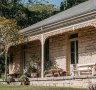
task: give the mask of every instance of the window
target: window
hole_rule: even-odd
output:
[[[69,39],[70,37],[70,54],[71,64],[77,64],[78,62],[78,34],[72,34],[74,35],[70,35]]]

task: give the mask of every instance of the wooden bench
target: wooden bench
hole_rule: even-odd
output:
[[[80,70],[80,75],[92,75],[92,70]]]
[[[79,65],[78,68],[79,75],[92,75],[92,69],[94,65],[95,64],[86,64],[82,65]]]

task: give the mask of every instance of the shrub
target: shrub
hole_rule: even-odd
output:
[[[30,82],[27,76],[26,75],[22,75],[19,79],[19,80],[21,83],[21,85],[29,85],[30,83]]]
[[[10,84],[11,82],[15,82],[15,80],[12,76],[8,76],[7,79],[7,83]]]

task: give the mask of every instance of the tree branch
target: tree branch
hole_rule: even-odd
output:
[[[0,53],[0,57],[1,56],[5,53],[5,49],[4,51]]]

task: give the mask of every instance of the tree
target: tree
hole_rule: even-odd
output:
[[[64,2],[61,2],[60,7],[60,11],[66,10],[64,8]]]
[[[37,22],[49,17],[54,14],[58,13],[58,10],[53,7],[53,5],[46,4],[48,3],[47,0],[27,0],[30,2],[26,4],[25,1],[26,0],[0,0],[0,16],[7,17],[5,18],[11,19],[15,19],[17,21],[17,25],[20,26],[21,29],[29,26],[35,23],[37,23]]]
[[[33,12],[33,23],[35,23],[42,20],[47,18],[55,14],[58,12],[60,11],[58,10],[57,9],[52,6],[54,5],[45,5],[41,4],[43,5],[39,4],[35,4],[37,5],[33,5],[27,8],[32,12]],[[55,13],[55,12],[56,12],[56,13]]]
[[[0,76],[1,78],[1,74],[4,73],[5,69],[4,67],[5,63],[4,65],[5,61],[4,56],[0,56]]]
[[[7,63],[8,51],[11,46],[19,44],[24,42],[24,36],[22,36],[19,32],[19,27],[17,25],[16,21],[14,20],[7,19],[3,17],[0,17],[0,55],[6,54],[5,55],[5,80],[7,80]]]
[[[0,3],[0,16],[7,17],[5,18],[11,19],[15,19],[16,20],[18,25],[22,28],[26,27],[26,25],[27,27],[29,23],[28,22],[28,14],[31,12],[21,4],[20,5],[19,0],[3,0],[5,1],[1,0]]]
[[[86,1],[89,1],[87,0],[63,0],[65,1],[61,2],[60,9],[62,11],[72,7]]]

